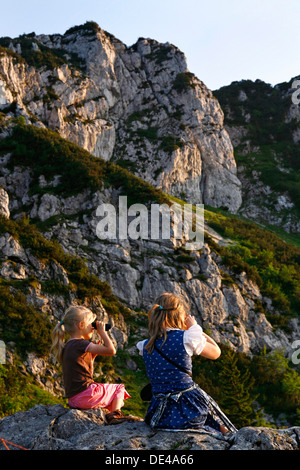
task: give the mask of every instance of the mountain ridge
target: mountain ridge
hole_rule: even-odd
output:
[[[2,77],[2,102],[6,100],[7,109],[14,103],[21,107],[27,121],[56,130],[64,137],[78,144],[97,156],[101,156],[107,160],[111,159],[165,192],[178,196],[185,194],[186,201],[227,207],[232,211],[236,211],[240,204],[240,184],[236,176],[236,167],[230,140],[222,124],[223,114],[219,105],[205,85],[188,71],[184,55],[174,46],[160,44],[153,40],[139,40],[135,45],[128,48],[119,41],[112,40],[99,28],[96,32],[87,28],[83,27],[64,35],[38,36],[42,43],[31,37],[29,46],[26,38],[22,48],[22,37],[12,42],[2,40],[2,44],[11,47],[12,55],[2,50],[0,73]],[[49,52],[59,50],[85,59],[86,69],[84,75],[81,69],[71,68],[55,56],[49,66]],[[26,58],[28,47],[31,56],[37,53],[40,61],[30,74],[27,63],[18,63],[18,52],[23,50]],[[45,46],[47,52],[38,51]]]

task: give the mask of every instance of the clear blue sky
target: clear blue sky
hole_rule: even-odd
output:
[[[300,0],[113,0],[50,0],[46,2],[39,0],[1,0],[0,19],[0,36],[17,37],[22,34],[31,32],[48,34],[63,33],[72,26],[79,25],[91,20],[97,22],[101,28],[111,33],[128,46],[134,44],[139,37],[151,38],[161,42],[170,42],[179,48],[186,55],[188,68],[212,90],[228,84],[235,80],[248,79],[261,79],[273,85],[288,80],[300,74],[300,62],[298,58],[300,47],[299,20],[300,16]]]

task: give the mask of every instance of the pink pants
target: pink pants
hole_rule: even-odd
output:
[[[117,399],[121,399],[125,400],[131,396],[126,392],[124,384],[105,384],[93,383],[85,390],[74,396],[69,398],[68,401],[70,407],[75,408],[86,409],[99,408],[105,408],[111,411],[111,405],[113,400]],[[124,404],[124,400],[123,402],[122,407]]]

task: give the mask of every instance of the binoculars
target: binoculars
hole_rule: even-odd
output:
[[[105,326],[105,331],[107,331],[111,329],[111,325],[110,323],[106,323]],[[95,321],[93,323],[92,321],[92,326],[96,331],[97,329],[96,321]]]

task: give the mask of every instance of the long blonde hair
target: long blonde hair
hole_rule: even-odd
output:
[[[52,331],[52,343],[51,350],[55,358],[55,360],[61,362],[62,358],[62,353],[65,342],[65,335],[75,333],[78,323],[82,321],[86,322],[90,321],[90,323],[95,320],[96,317],[88,307],[73,305],[68,308],[65,313],[63,319],[59,322],[57,324]]]
[[[185,325],[186,315],[186,307],[183,300],[182,300],[176,295],[169,293],[163,293],[156,299],[156,303],[148,313],[148,319],[149,323],[148,327],[148,331],[150,338],[146,346],[147,351],[151,353],[157,338],[163,335],[165,343],[167,337],[166,328],[173,328],[186,329]]]

